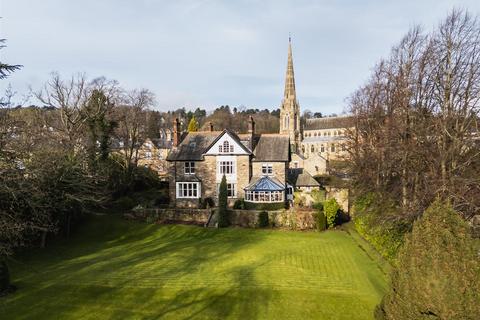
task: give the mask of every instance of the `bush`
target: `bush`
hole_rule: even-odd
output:
[[[327,220],[327,224],[329,228],[335,226],[337,221],[338,221],[338,215],[340,207],[335,198],[331,198],[331,199],[326,200],[323,205],[323,211]]]
[[[114,203],[114,208],[117,210],[122,210],[126,211],[130,210],[134,207],[135,207],[137,203],[131,198],[127,196],[117,199]]]
[[[154,201],[154,206],[158,207],[159,206],[164,206],[169,204],[170,200],[170,198],[167,192],[160,194]]]
[[[403,243],[404,234],[409,231],[410,226],[407,222],[396,220],[393,221],[385,220],[385,216],[391,215],[397,210],[393,204],[386,200],[380,201],[372,192],[361,197],[357,198],[353,206],[353,219],[355,227],[358,233],[366,240],[385,258],[392,264],[396,264],[396,257],[399,249]]]
[[[251,210],[259,210],[272,211],[281,210],[285,208],[285,203],[282,202],[278,203],[253,203],[246,201],[244,203],[244,209]]]
[[[233,209],[245,209],[245,203],[244,199],[239,199],[237,200],[236,200],[233,206]]]
[[[477,319],[480,312],[480,267],[478,261],[478,249],[470,234],[469,227],[453,209],[451,205],[443,203],[437,200],[424,212],[423,216],[414,223],[412,231],[406,238],[405,243],[398,256],[398,265],[392,273],[391,289],[384,299],[384,304],[379,307],[378,318],[396,319]]]
[[[323,211],[323,204],[321,203],[317,203],[313,206],[316,210],[316,211],[313,216],[314,216],[315,222],[315,226],[318,231],[324,231],[327,227],[327,221],[325,215]]]
[[[269,218],[268,213],[267,211],[263,211],[258,214],[258,226],[261,228],[265,228],[269,226]]]
[[[0,296],[2,292],[6,292],[10,287],[10,276],[9,272],[8,267],[5,261],[0,261]]]

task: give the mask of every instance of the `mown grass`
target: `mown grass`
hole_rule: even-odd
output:
[[[16,293],[0,299],[0,319],[268,319],[371,319],[374,307],[380,300],[387,286],[385,276],[378,267],[345,231],[328,231],[324,233],[237,229],[206,229],[190,226],[172,225],[162,226],[123,221],[119,216],[95,216],[68,240],[59,242],[43,250],[31,250],[15,257],[16,261],[10,264],[13,281],[18,288]]]

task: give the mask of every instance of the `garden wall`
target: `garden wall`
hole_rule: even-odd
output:
[[[169,208],[167,209],[144,209],[135,211],[133,216],[152,222],[164,223],[169,222],[183,222],[204,225],[207,223],[212,209]],[[293,229],[294,230],[302,230],[313,229],[315,226],[315,220],[312,213],[316,212],[312,210],[298,209],[268,211],[270,225],[273,227]],[[232,226],[246,227],[253,228],[258,226],[258,217],[261,210],[229,210],[229,218]]]

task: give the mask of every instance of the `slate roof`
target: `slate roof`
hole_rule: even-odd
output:
[[[310,173],[302,168],[293,168],[288,170],[288,181],[297,187],[319,187],[320,185],[310,174]]]
[[[341,116],[339,117],[329,117],[321,118],[307,119],[303,130],[319,130],[326,129],[345,128],[349,128],[354,126],[354,116]]]
[[[219,135],[222,132],[216,131],[211,132],[208,131],[204,132],[189,132],[186,136],[178,146],[177,149],[173,149],[169,154],[166,161],[189,161],[187,160],[198,161],[203,160],[203,155],[206,150]]]
[[[288,135],[274,134],[261,134],[256,143],[254,151],[254,157],[252,161],[256,162],[273,161],[281,161],[286,162],[290,161],[290,143]]]
[[[281,191],[285,190],[285,186],[277,179],[275,177],[265,176],[254,176],[256,177],[252,177],[250,184],[245,187],[244,189],[250,191]]]
[[[220,131],[207,131],[189,132],[175,150],[174,148],[167,157],[167,161],[199,161],[203,160],[203,154],[217,141],[225,134],[227,133],[241,146],[242,146],[247,153],[252,153],[241,140],[237,134],[227,129]]]

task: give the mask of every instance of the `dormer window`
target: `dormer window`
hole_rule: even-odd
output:
[[[234,147],[233,145],[228,142],[230,141],[225,140],[222,145],[221,143],[219,146],[219,153],[233,153],[234,151]]]

